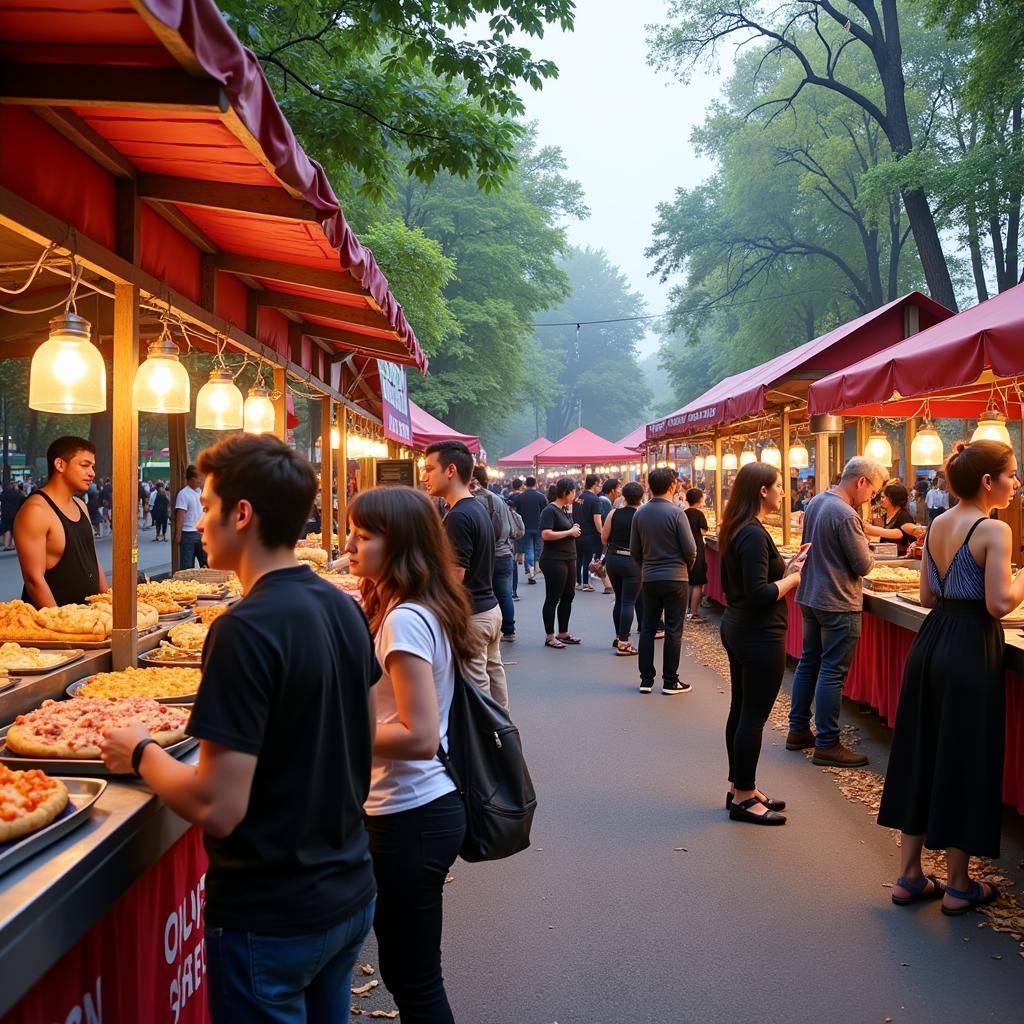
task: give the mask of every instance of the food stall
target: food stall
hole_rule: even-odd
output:
[[[1010,441],[1007,420],[1021,420],[1024,371],[1024,285],[1018,285],[900,343],[854,363],[810,386],[808,400],[811,414],[870,416],[911,421],[950,418],[979,420],[974,432]],[[864,626],[845,689],[847,697],[868,703],[892,726],[895,719],[905,661],[914,636],[928,612],[915,604],[912,585],[894,579],[881,593],[874,581],[865,592]],[[1024,609],[1018,609],[1004,620],[1006,647],[1006,745],[1003,800],[1024,814],[1024,635]],[[1022,564],[1020,499],[1009,509],[1015,563]],[[940,446],[927,465],[941,465],[944,453]]]
[[[539,475],[542,466],[549,471],[561,469],[574,473],[596,472],[605,475],[615,475],[627,472],[630,466],[639,466],[639,459],[636,452],[603,438],[580,426],[546,448],[534,454],[535,475]]]
[[[147,612],[162,596],[136,588],[137,545],[138,415],[142,410],[167,413],[172,476],[180,479],[188,457],[185,428],[190,403],[172,404],[183,345],[217,353],[208,406],[221,417],[250,419],[225,356],[234,353],[271,378],[254,393],[266,428],[283,436],[289,391],[320,399],[322,433],[330,430],[337,409],[383,430],[379,361],[426,370],[426,359],[376,263],[348,228],[328,180],[298,144],[254,58],[234,37],[211,0],[0,0],[0,280],[6,285],[0,324],[0,357],[33,355],[33,377],[62,385],[55,412],[95,412],[106,407],[105,362],[112,371],[114,522],[113,595],[108,607],[82,606],[72,621],[38,619],[21,607],[5,610],[10,639],[37,650],[81,651],[63,665],[23,666],[0,682],[0,722],[10,747],[0,767],[19,764],[9,723],[51,698],[63,714],[84,696],[65,698],[68,685],[111,669],[125,673],[186,621]],[[0,1016],[13,1024],[59,1021],[206,1021],[202,919],[205,861],[199,836],[137,781],[105,776],[88,757],[58,768],[71,798],[52,826],[0,846]],[[98,405],[60,405],[71,391],[89,385],[103,394]],[[332,459],[324,458],[321,477],[325,508],[332,508]],[[158,703],[155,714],[180,720],[176,706]],[[61,356],[45,366],[41,353],[53,342]],[[156,392],[165,406],[146,404]]]

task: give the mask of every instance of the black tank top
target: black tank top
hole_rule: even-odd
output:
[[[46,492],[39,489],[38,494],[48,503],[58,517],[64,529],[65,539],[64,550],[58,562],[44,573],[44,578],[58,606],[83,602],[85,597],[99,592],[99,579],[93,531],[88,514],[79,506],[80,515],[77,521],[70,520],[57,506]],[[32,602],[25,587],[22,596],[23,601]]]
[[[624,506],[614,510],[611,514],[613,516],[608,545],[610,551],[622,550],[627,551],[630,546],[630,538],[632,521],[637,509],[630,506]]]

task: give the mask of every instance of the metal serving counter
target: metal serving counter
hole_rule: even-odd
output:
[[[113,777],[95,805],[87,822],[0,878],[0,1016],[8,1012],[65,952],[189,829],[188,823],[173,813],[141,782]],[[87,651],[82,659],[56,672],[25,678],[24,684],[0,696],[0,723],[5,724],[49,698],[63,699],[65,687],[78,678],[110,669],[110,649]],[[175,622],[139,639],[139,654],[156,647]],[[193,750],[184,760],[194,762],[199,754]]]

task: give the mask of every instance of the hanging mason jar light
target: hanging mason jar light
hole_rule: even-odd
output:
[[[873,459],[878,462],[884,467],[891,467],[893,463],[892,447],[885,432],[876,419],[865,445],[864,455]]]
[[[777,469],[781,469],[782,463],[782,456],[780,450],[772,439],[769,439],[762,448],[760,455],[760,462],[773,466]]]
[[[243,407],[243,430],[247,433],[257,434],[274,432],[276,422],[274,406],[268,389],[259,383],[250,388]]]
[[[186,369],[179,360],[179,348],[172,339],[167,323],[165,321],[160,337],[149,344],[146,359],[136,370],[133,383],[132,402],[135,411],[168,414],[187,413],[190,408],[190,379]]]
[[[243,396],[235,383],[231,372],[225,365],[211,370],[208,382],[201,388],[197,396],[196,409],[196,428],[222,431],[241,430],[243,425]]]
[[[699,473],[705,471],[706,461],[705,455],[701,452],[698,452],[693,459],[693,468],[695,473]]]
[[[722,462],[722,468],[726,471],[735,471],[738,467],[738,457],[734,449],[731,446],[727,451],[723,453]]]
[[[717,472],[718,468],[718,460],[717,455],[713,452],[711,452],[706,455],[704,465],[705,470],[709,472]]]
[[[341,442],[340,432],[337,426],[331,426],[330,433],[330,441],[331,449],[335,450],[339,449]]]
[[[29,407],[37,411],[62,414],[102,413],[106,407],[106,374],[104,361],[99,351],[91,342],[91,324],[70,308],[64,314],[50,320],[48,339],[36,349],[30,364]]]
[[[807,448],[801,440],[796,434],[789,450],[789,464],[790,468],[805,469],[809,468],[809,453]]]
[[[757,454],[752,443],[748,440],[744,445],[742,450],[739,455],[739,467],[742,468],[749,464],[757,461]]]
[[[944,462],[944,450],[942,441],[932,422],[926,419],[912,440],[911,449],[911,465],[918,467],[926,467],[941,466]]]
[[[995,408],[994,402],[990,401],[989,405],[979,418],[977,427],[971,436],[971,441],[988,440],[998,441],[1011,446],[1011,439],[1006,424],[1008,418]]]

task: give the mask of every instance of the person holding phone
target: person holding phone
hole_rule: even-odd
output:
[[[785,801],[770,799],[757,788],[755,775],[762,742],[763,727],[779,693],[786,664],[785,639],[787,624],[786,595],[800,584],[800,570],[810,545],[805,545],[787,567],[764,524],[765,515],[778,513],[784,501],[782,478],[775,467],[755,461],[738,471],[719,529],[719,548],[722,560],[722,581],[728,601],[721,623],[721,637],[730,665],[731,701],[726,727],[726,739],[730,788],[725,801],[731,820],[761,825],[785,825]]]

